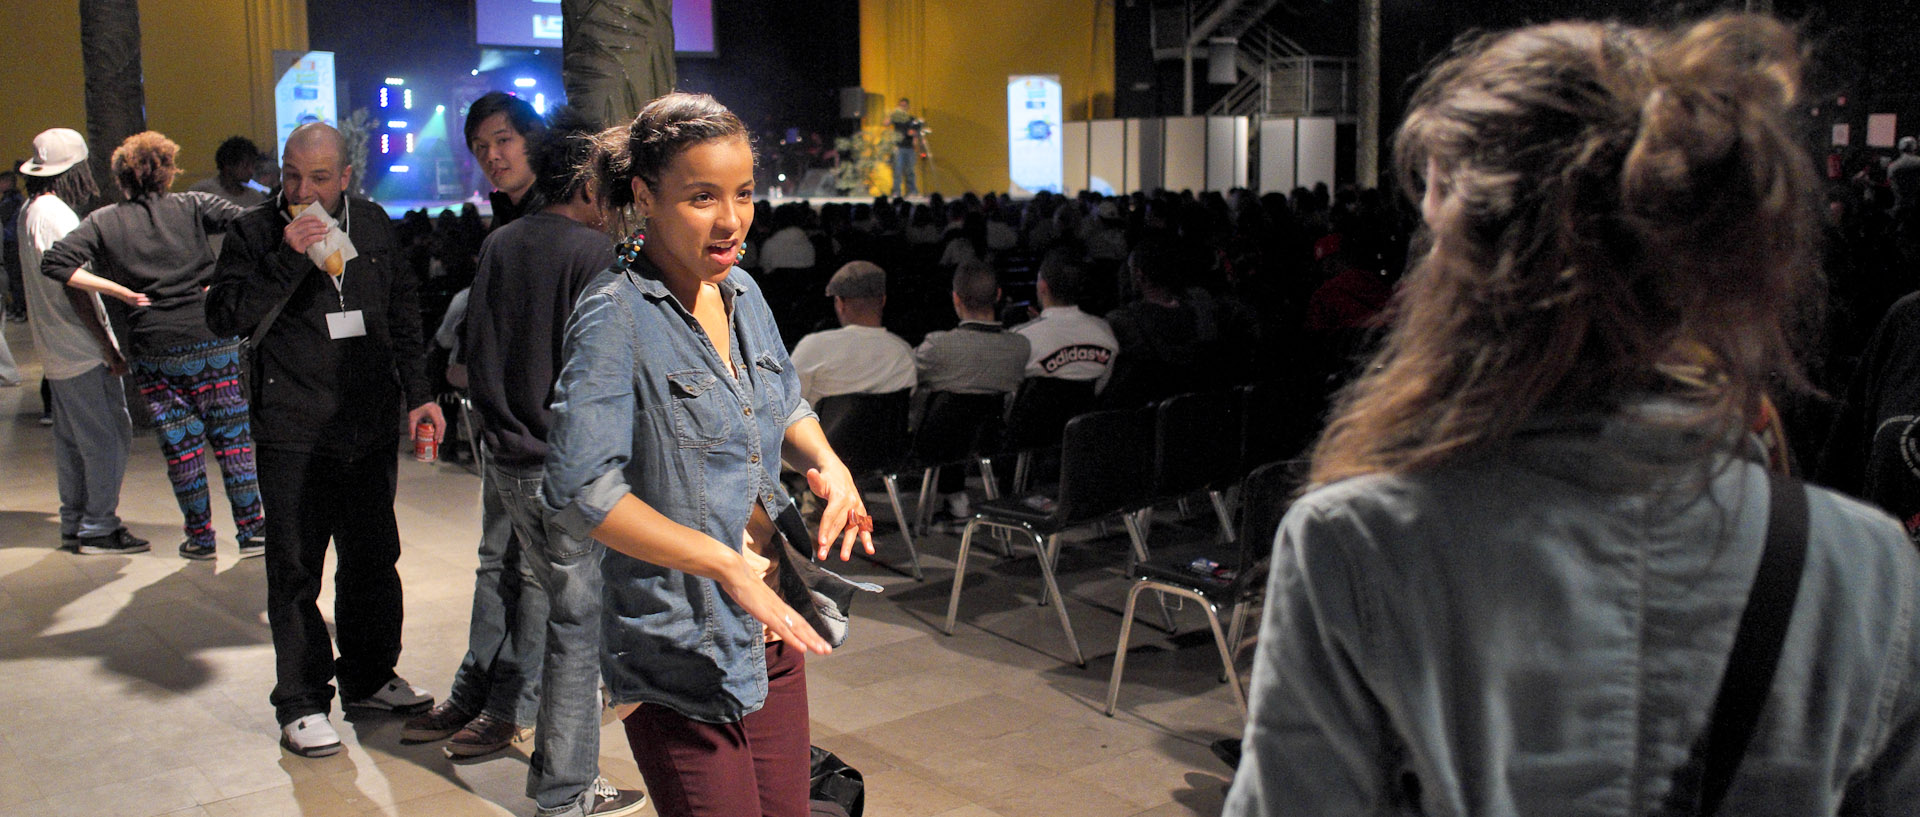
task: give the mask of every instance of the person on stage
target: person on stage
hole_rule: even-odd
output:
[[[893,182],[892,193],[894,197],[918,195],[916,174],[917,162],[923,154],[922,135],[925,122],[911,114],[909,98],[899,98],[896,109],[890,113],[889,120],[897,135],[893,164]]]

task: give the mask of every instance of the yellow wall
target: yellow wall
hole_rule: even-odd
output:
[[[307,48],[306,0],[140,0],[147,125],[180,143],[182,175],[175,190],[214,173],[213,156],[219,142],[234,134],[247,136],[269,151],[274,143],[271,50]],[[86,134],[78,4],[77,0],[0,0],[0,112],[0,157],[8,161],[30,157],[32,136],[49,127],[69,127]],[[94,146],[95,152],[110,152],[114,146]]]
[[[1006,91],[1010,74],[1055,74],[1060,77],[1068,121],[1111,116],[1114,91],[1113,0],[861,0],[861,81],[868,94],[867,126],[881,125],[899,97],[910,97],[913,111],[928,122],[934,165],[930,175],[922,164],[919,181],[922,193],[937,191],[947,195],[1009,189]]]

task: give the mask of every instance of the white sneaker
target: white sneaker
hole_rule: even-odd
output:
[[[394,676],[376,692],[364,698],[345,702],[346,707],[374,709],[406,714],[429,710],[434,702],[433,696],[427,691],[414,686],[398,676]]]
[[[949,515],[957,519],[966,519],[972,516],[971,512],[969,496],[966,491],[959,491],[946,496],[945,504]]]
[[[303,757],[316,758],[336,754],[343,748],[338,734],[331,725],[327,713],[315,713],[300,718],[282,727],[282,745],[288,750]]]

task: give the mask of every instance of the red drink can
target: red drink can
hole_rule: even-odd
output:
[[[413,438],[414,450],[413,455],[415,460],[430,463],[437,460],[437,444],[435,440],[435,426],[431,421],[423,420],[415,426]]]

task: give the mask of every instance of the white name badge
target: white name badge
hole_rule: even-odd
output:
[[[362,311],[357,309],[343,312],[326,314],[330,338],[336,340],[363,336],[367,334]]]

